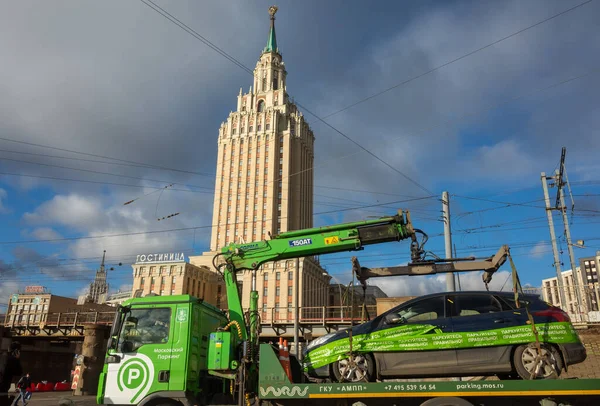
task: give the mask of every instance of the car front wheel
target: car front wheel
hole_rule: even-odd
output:
[[[375,375],[375,367],[372,355],[371,354],[352,354],[351,356],[335,362],[332,367],[334,378],[339,382],[367,382],[372,381]]]
[[[513,360],[516,371],[521,378],[525,380],[538,379],[555,379],[559,376],[563,366],[561,357],[557,349],[553,346],[545,344],[540,344],[541,354],[536,345],[532,344],[522,345],[515,350]]]

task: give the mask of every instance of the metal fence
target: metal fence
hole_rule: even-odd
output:
[[[367,305],[366,308],[367,313],[363,312],[362,306],[355,305],[353,312],[351,306],[327,306],[305,307],[299,308],[299,323],[346,323],[350,324],[351,321],[358,323],[369,320],[368,315],[371,319],[376,316],[376,305]],[[293,308],[264,308],[260,311],[262,323],[293,323],[295,317]]]

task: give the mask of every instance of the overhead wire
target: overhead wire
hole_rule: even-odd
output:
[[[228,54],[219,47],[213,44],[197,32],[151,0],[139,0],[143,3],[194,37],[248,73],[254,76],[254,71],[246,66],[235,58]],[[295,102],[296,105],[311,115],[324,124],[371,156],[421,189],[431,195],[434,194],[421,184],[393,166],[365,147],[338,129],[327,122],[322,118],[314,113],[305,106],[296,101]]]
[[[89,156],[100,158],[113,160],[119,162],[138,165],[144,167],[185,173],[198,175],[205,176],[214,176],[214,174],[205,174],[207,173],[189,171],[178,169],[155,165],[127,160],[106,156],[84,152],[77,151],[64,148],[56,147],[19,140],[12,139],[5,137],[0,137],[0,140],[32,146],[40,147],[55,150]]]
[[[52,239],[26,240],[14,241],[0,241],[0,245],[34,243],[48,242],[69,241],[84,240],[89,239],[110,238],[128,236],[153,234],[182,231],[198,229],[205,229],[217,227],[213,225],[205,225],[207,226],[184,227],[161,230],[144,231],[140,232],[121,233],[89,236],[71,237],[67,237]],[[392,202],[378,203],[355,207],[320,212],[315,214],[313,215],[331,214],[366,208],[375,207],[386,205],[410,202],[424,200],[433,198],[437,198],[437,196],[426,196],[422,197]],[[238,224],[244,224],[247,222],[241,221],[243,222],[228,223],[229,225]],[[267,222],[273,219],[268,219]]]
[[[435,67],[427,71],[403,81],[397,84],[375,93],[323,117],[325,119],[331,117],[356,106],[407,84],[459,61],[516,36],[565,14],[592,2],[594,0],[588,0],[570,8],[560,12],[526,27],[501,38],[449,61]]]

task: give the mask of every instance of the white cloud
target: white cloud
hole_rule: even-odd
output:
[[[133,286],[132,284],[123,284],[116,288],[111,287],[110,292],[112,294],[119,292],[127,292],[132,290]]]
[[[40,240],[55,239],[59,239],[63,237],[56,231],[51,228],[47,227],[41,227],[34,229],[31,233],[31,235]]]
[[[535,245],[530,251],[529,253],[531,257],[537,258],[541,258],[545,256],[548,252],[550,250],[550,246],[547,242],[543,241],[541,241]]]
[[[30,224],[56,224],[70,227],[81,230],[86,228],[93,224],[102,223],[104,215],[103,208],[98,200],[89,198],[74,193],[67,195],[56,195],[49,201],[43,203],[32,213],[26,213],[22,216],[26,222]]]
[[[3,281],[0,285],[0,304],[8,304],[10,299],[11,295],[19,291],[20,286],[18,282],[10,281]],[[3,312],[6,308],[0,307],[0,312]]]
[[[414,276],[390,277],[383,280],[372,280],[368,283],[378,286],[390,297],[416,296],[447,291],[446,284],[446,275],[442,274],[431,276]],[[461,291],[471,291],[476,290],[481,291],[486,289],[482,279],[482,272],[460,273],[460,283]],[[512,280],[510,272],[504,271],[500,271],[495,273],[489,286],[489,290],[501,290],[510,291],[512,288]],[[456,290],[458,290],[458,278],[455,283]]]

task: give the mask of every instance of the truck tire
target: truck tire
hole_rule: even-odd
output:
[[[473,404],[464,399],[455,397],[442,397],[430,399],[421,404],[421,406],[473,406]]]
[[[367,353],[368,354],[354,354],[347,358],[342,359],[333,363],[332,367],[333,377],[337,382],[372,382],[375,376],[375,364],[372,355]]]
[[[537,379],[557,379],[561,372],[563,367],[562,359],[558,351],[554,346],[547,344],[541,344],[542,354],[546,354],[546,361],[542,361],[542,364],[537,375],[532,377],[532,370],[535,365],[535,361],[538,351],[535,344],[529,344],[521,345],[514,350],[513,361],[515,369],[519,376],[524,380]]]

